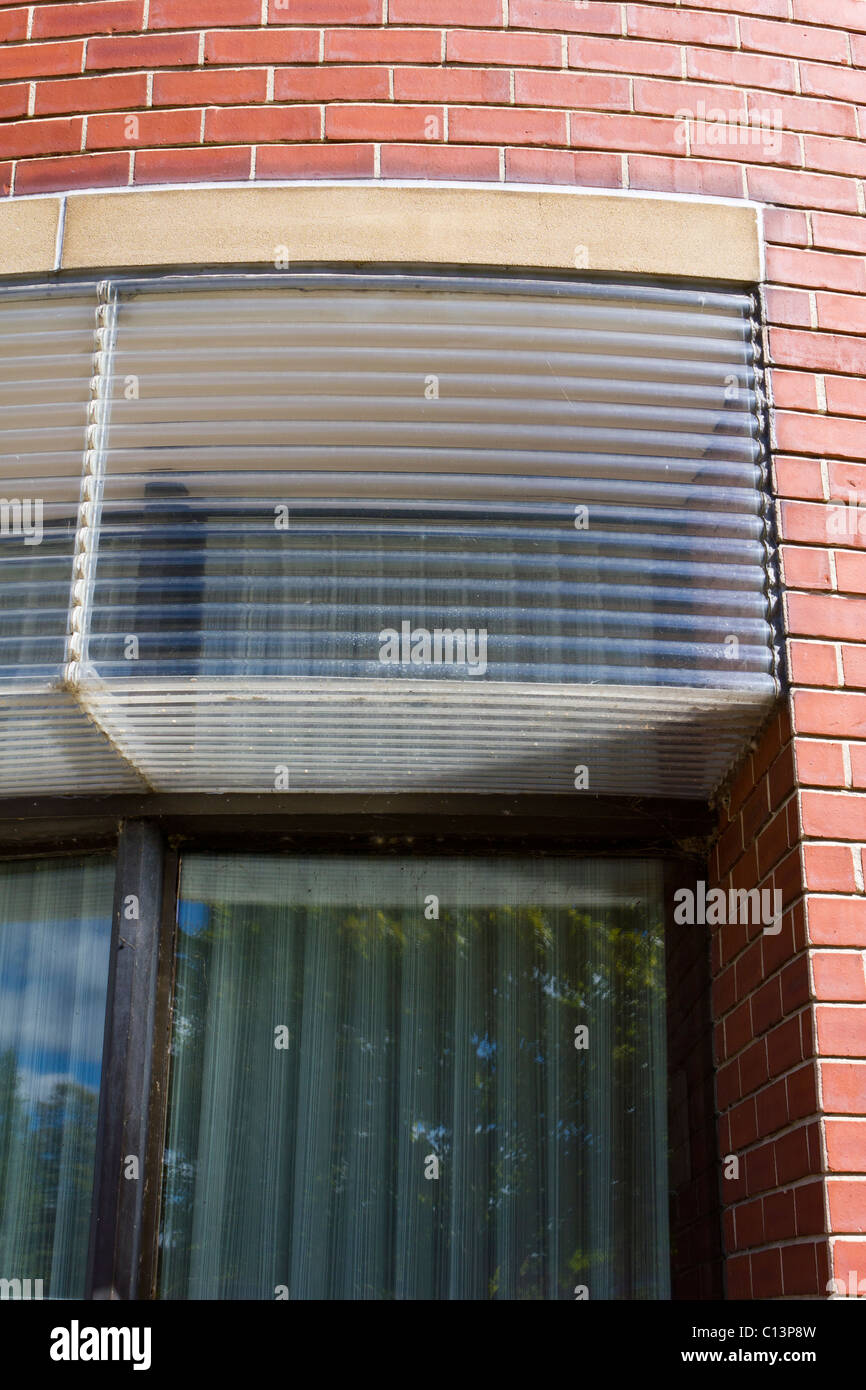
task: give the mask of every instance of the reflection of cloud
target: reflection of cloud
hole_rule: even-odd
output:
[[[52,918],[49,911],[44,920],[0,920],[0,1052],[13,1049],[22,1075],[40,1079],[39,1087],[53,1080],[70,1080],[93,1087],[98,1081],[102,1051],[109,954],[110,921],[106,918]],[[28,1083],[28,1095],[36,1082]]]
[[[55,1087],[65,1083],[80,1084],[80,1078],[70,1072],[38,1072],[23,1068],[18,1068],[17,1075],[19,1095],[27,1103],[32,1104],[49,1100]]]

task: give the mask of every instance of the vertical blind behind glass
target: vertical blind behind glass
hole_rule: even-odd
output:
[[[580,1284],[595,1298],[665,1298],[668,1278],[664,1023],[660,873],[657,865],[452,859],[189,857],[183,863],[160,1275],[162,1297],[241,1299],[573,1299]],[[589,1048],[575,1048],[575,1027],[589,1028]]]

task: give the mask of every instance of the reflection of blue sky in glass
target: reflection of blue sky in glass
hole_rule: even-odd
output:
[[[0,902],[0,1053],[12,1050],[17,1060],[19,1095],[32,1103],[47,1098],[57,1083],[69,1080],[96,1092],[100,1082],[106,988],[109,962],[110,900],[107,896],[105,917],[51,917],[34,921],[23,919],[2,920],[2,898]]]
[[[208,927],[210,917],[210,906],[203,902],[181,899],[178,903],[177,921],[180,929],[190,935],[195,936]]]

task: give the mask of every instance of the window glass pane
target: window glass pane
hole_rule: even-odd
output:
[[[579,1284],[594,1298],[659,1298],[668,1293],[662,875],[658,863],[447,857],[395,860],[364,856],[191,856],[183,862],[161,1254],[160,1294],[173,1298],[412,1299],[573,1299]]]
[[[54,860],[0,865],[0,1278],[31,1281],[31,1296],[39,1296],[33,1281],[42,1280],[41,1295],[46,1298],[82,1298],[85,1284],[107,988],[114,879],[114,860],[107,856],[75,860]]]

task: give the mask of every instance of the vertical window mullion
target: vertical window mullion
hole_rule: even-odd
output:
[[[97,1138],[97,1152],[87,1287],[88,1298],[137,1298],[142,1233],[153,1038],[157,1001],[159,943],[164,861],[161,833],[151,823],[130,821],[121,825],[118,846],[109,980]]]

